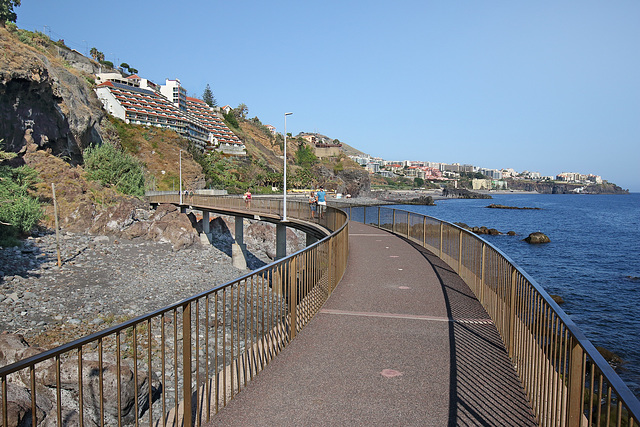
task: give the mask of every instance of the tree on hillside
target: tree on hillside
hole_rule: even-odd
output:
[[[90,50],[90,54],[93,59],[99,62],[104,61],[105,56],[103,55],[105,54],[97,50],[97,48],[93,47]]]
[[[124,62],[120,64],[120,68],[123,70],[125,70],[126,69],[129,74],[134,74],[138,73],[138,70],[132,67],[127,63]]]
[[[13,9],[13,8],[21,5],[21,0],[0,0],[0,26],[4,27],[6,22],[11,22],[15,23],[17,19],[17,16]]]
[[[246,119],[246,117],[248,113],[248,108],[246,104],[242,103],[238,105],[238,107],[233,110],[235,116],[238,118]]]
[[[217,105],[217,101],[211,89],[209,84],[207,84],[205,89],[202,95],[202,100],[211,107],[216,107]]]

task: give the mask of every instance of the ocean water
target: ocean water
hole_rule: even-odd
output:
[[[472,226],[495,228],[504,233],[511,230],[516,232],[518,236],[481,236],[500,249],[550,293],[562,296],[565,302],[561,307],[570,316],[594,345],[604,347],[616,353],[627,362],[617,371],[636,396],[640,399],[640,192],[627,195],[559,195],[513,194],[495,195],[492,200],[471,200],[453,199],[436,201],[437,206],[421,206],[399,205],[395,207],[431,216],[451,222],[462,222]],[[521,240],[537,230],[549,236],[551,244],[531,245]],[[510,210],[485,208],[491,203],[521,207],[538,207],[542,210]]]

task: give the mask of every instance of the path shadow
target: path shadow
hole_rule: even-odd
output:
[[[416,249],[429,263],[433,268],[441,285],[449,318],[453,320],[449,324],[450,362],[450,373],[449,426],[471,425],[486,426],[538,426],[525,393],[498,332],[487,313],[465,283],[447,264],[432,253],[414,242],[404,239]]]

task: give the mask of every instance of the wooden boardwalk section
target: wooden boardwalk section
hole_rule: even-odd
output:
[[[537,425],[519,380],[492,321],[463,281],[443,262],[427,251],[385,231],[358,223],[350,222],[350,258],[344,277],[321,311],[248,387],[205,425],[214,426],[532,426]]]

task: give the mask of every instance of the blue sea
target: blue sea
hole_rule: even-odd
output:
[[[605,347],[622,357],[626,362],[618,372],[633,392],[640,398],[640,192],[627,195],[560,195],[514,194],[494,195],[492,200],[474,200],[452,199],[436,201],[437,206],[417,206],[401,205],[396,207],[431,216],[451,222],[462,222],[472,226],[495,228],[504,233],[511,230],[516,232],[518,236],[481,236],[501,250],[551,294],[559,295],[566,301],[562,306],[594,345]],[[549,236],[551,243],[539,245],[530,245],[521,240],[537,230]],[[485,208],[491,203],[521,207],[538,207],[542,210],[510,210]]]

